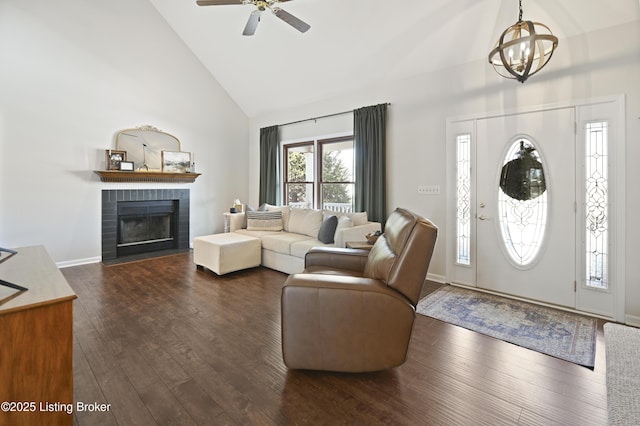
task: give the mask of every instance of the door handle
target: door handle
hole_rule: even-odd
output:
[[[489,218],[485,216],[482,213],[479,217],[478,215],[478,219],[484,221],[489,219]]]

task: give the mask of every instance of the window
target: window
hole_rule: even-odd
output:
[[[470,265],[471,260],[470,249],[471,235],[470,226],[471,190],[471,134],[463,134],[456,137],[456,166],[457,170],[456,177],[456,204],[457,212],[456,216],[457,222],[456,257],[457,263],[464,265]]]
[[[285,163],[284,172],[284,202],[292,207],[319,208],[340,212],[351,212],[353,208],[354,196],[354,148],[352,136],[288,144],[283,145]]]
[[[314,142],[305,142],[288,145],[285,145],[284,150],[286,162],[285,165],[285,203],[293,207],[301,207],[312,208],[314,197],[314,178],[315,174],[314,167],[315,162],[314,149]]]
[[[609,226],[608,175],[608,122],[593,122],[586,125],[585,157],[586,187],[585,199],[586,237],[586,285],[593,288],[608,289],[608,230]]]
[[[319,205],[323,209],[341,212],[350,212],[353,210],[354,198],[353,194],[355,185],[354,178],[354,153],[353,138],[345,138],[320,141],[321,166],[320,185],[320,201]]]

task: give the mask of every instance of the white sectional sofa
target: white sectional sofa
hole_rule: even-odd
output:
[[[265,212],[280,212],[282,224],[280,230],[276,230],[278,220],[277,216],[271,216],[264,222],[260,222],[261,212],[236,213],[230,216],[229,231],[261,239],[261,265],[289,274],[303,272],[305,255],[312,247],[323,246],[345,247],[347,242],[366,240],[366,235],[381,230],[381,223],[368,221],[367,213],[339,213],[327,211],[266,205]],[[337,217],[337,225],[331,239],[327,237],[327,229],[331,230],[331,220],[335,223],[336,219],[329,219],[331,215]],[[321,239],[334,242],[323,242],[318,238],[321,227],[324,230]]]

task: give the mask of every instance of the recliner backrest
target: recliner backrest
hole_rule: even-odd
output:
[[[385,232],[378,240],[370,252],[364,271],[364,277],[382,280],[389,286],[400,292],[411,301],[414,306],[417,304],[426,276],[437,238],[437,227],[427,220],[405,209],[397,208],[389,217],[385,225]]]

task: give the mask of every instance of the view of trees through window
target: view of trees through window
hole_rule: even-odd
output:
[[[288,162],[288,173],[287,196],[287,200],[289,204],[295,204],[308,202],[309,195],[307,191],[308,182],[307,177],[307,158],[310,154],[299,151],[290,151],[287,156]],[[314,155],[311,151],[310,155]]]
[[[353,174],[353,139],[349,137],[298,144],[284,145],[285,157],[287,161],[286,168],[285,195],[288,205],[312,208],[316,207],[339,211],[351,211],[353,206]],[[321,162],[316,159],[315,152],[320,152]],[[317,201],[315,194],[319,194]]]

